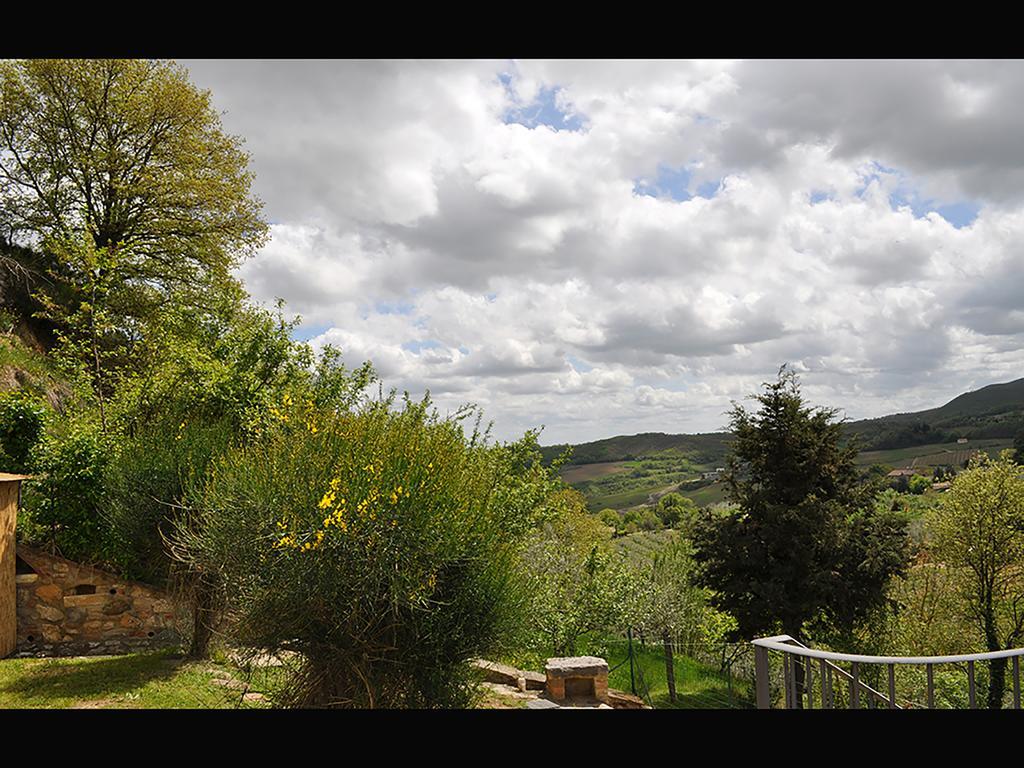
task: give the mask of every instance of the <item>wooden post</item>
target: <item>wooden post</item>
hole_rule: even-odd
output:
[[[27,476],[0,473],[0,659],[10,655],[15,649],[17,639],[16,549],[16,541],[15,532],[21,480]]]
[[[760,646],[755,645],[756,700],[758,709],[770,709],[771,705],[770,697],[769,674],[769,662],[768,649]]]

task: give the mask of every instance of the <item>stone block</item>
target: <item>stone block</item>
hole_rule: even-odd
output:
[[[64,611],[49,605],[43,604],[37,605],[37,613],[42,620],[50,622],[61,622],[65,617]]]
[[[38,599],[50,602],[58,602],[63,595],[63,590],[55,584],[49,583],[36,587],[34,591]]]

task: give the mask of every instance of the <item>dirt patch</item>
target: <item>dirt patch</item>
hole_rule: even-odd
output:
[[[118,703],[115,699],[98,699],[79,702],[68,708],[72,709],[100,709],[116,707]]]
[[[627,462],[623,461],[616,462],[604,462],[582,465],[575,465],[564,467],[559,473],[562,480],[569,484],[591,480],[627,470]]]

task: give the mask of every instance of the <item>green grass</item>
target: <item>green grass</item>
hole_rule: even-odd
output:
[[[860,466],[869,466],[875,464],[883,464],[895,467],[909,466],[915,458],[919,460],[916,466],[930,467],[948,464],[958,464],[963,458],[977,450],[983,450],[995,457],[1001,449],[1012,447],[1012,439],[981,439],[971,440],[965,444],[959,444],[955,442],[930,444],[906,448],[876,451],[866,451],[859,454],[856,461]]]
[[[728,677],[714,668],[675,653],[674,664],[677,698],[673,704],[669,699],[664,653],[660,644],[647,643],[644,647],[634,638],[634,677],[638,694],[642,695],[645,682],[654,708],[699,709],[748,708],[752,706],[752,693],[745,681],[733,679],[731,692]],[[630,666],[628,662],[628,643],[624,640],[608,640],[584,651],[606,658],[610,667],[609,687],[630,692]]]
[[[118,656],[47,659],[0,659],[0,708],[147,708],[156,709],[263,708],[266,703],[241,701],[244,691],[215,685],[216,675],[240,677],[238,671],[225,664],[210,662],[186,662],[167,650]]]
[[[633,644],[634,654],[634,679],[638,695],[644,696],[646,689],[654,708],[701,709],[734,708],[749,708],[753,706],[753,690],[746,681],[734,678],[730,689],[729,677],[713,667],[679,654],[674,654],[674,664],[677,698],[673,704],[669,699],[666,671],[662,645],[648,641],[645,647],[635,635]],[[609,688],[631,693],[630,668],[628,660],[628,643],[625,639],[613,638],[582,640],[576,650],[579,655],[594,655],[605,659],[609,666]],[[534,650],[506,657],[502,661],[518,668],[542,671],[548,654]]]
[[[646,563],[653,558],[654,554],[665,547],[678,535],[677,531],[669,529],[654,531],[642,531],[618,537],[613,540],[617,550],[632,560]]]
[[[727,487],[725,483],[721,482],[717,482],[694,490],[681,489],[679,492],[692,500],[699,506],[705,506],[721,502],[726,501],[727,497]]]

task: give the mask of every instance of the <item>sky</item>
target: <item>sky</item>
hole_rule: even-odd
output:
[[[270,242],[237,271],[254,300],[270,305],[277,296],[304,319],[297,335],[317,347],[337,345],[351,367],[371,359],[384,383],[417,396],[428,390],[442,414],[468,402],[481,406],[500,440],[543,426],[542,445],[645,432],[708,432],[725,428],[731,401],[743,401],[786,362],[799,372],[806,399],[855,419],[935,407],[963,392],[1024,375],[1024,61],[235,61],[183,61],[196,85],[210,90],[227,132],[244,137],[271,234]]]

